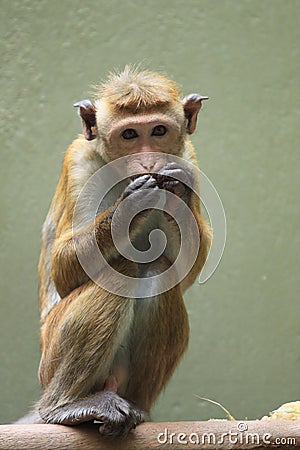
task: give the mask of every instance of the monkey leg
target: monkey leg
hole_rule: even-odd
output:
[[[53,308],[43,326],[42,333],[42,342],[43,354],[40,366],[40,378],[45,390],[43,395],[38,405],[39,412],[43,420],[48,423],[59,423],[72,425],[96,419],[103,423],[99,429],[102,434],[115,436],[125,434],[143,420],[143,412],[139,409],[118,395],[117,391],[122,381],[118,379],[118,374],[111,373],[115,357],[122,343],[126,342],[133,319],[134,309],[134,300],[120,297],[106,291],[91,281],[74,291]]]
[[[182,297],[180,285],[177,285],[171,289],[154,297],[136,299],[134,321],[132,331],[132,348],[131,361],[128,385],[124,397],[138,405],[148,413],[153,403],[170,378],[188,345],[189,333],[189,326],[187,312]],[[163,255],[158,262],[148,266],[150,273],[154,275],[158,268],[159,274],[170,266],[170,262]]]

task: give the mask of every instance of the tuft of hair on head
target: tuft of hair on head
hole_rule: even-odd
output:
[[[177,83],[158,73],[146,70],[140,70],[134,67],[126,66],[124,70],[118,73],[111,73],[106,81],[96,87],[96,97],[104,100],[113,107],[119,110],[126,110],[131,112],[135,112],[156,107],[166,106],[172,102],[176,102],[180,101],[179,96],[179,87]]]

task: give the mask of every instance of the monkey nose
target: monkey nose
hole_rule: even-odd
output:
[[[149,163],[142,163],[142,165],[145,169],[149,171],[152,170],[155,165],[155,163],[153,162]]]

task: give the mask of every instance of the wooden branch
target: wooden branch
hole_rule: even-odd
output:
[[[265,448],[300,449],[300,422],[296,420],[267,420],[245,421],[212,420],[204,422],[187,422],[145,423],[139,426],[126,439],[111,440],[105,439],[99,435],[97,424],[86,424],[75,427],[56,425],[0,425],[0,450],[30,450],[93,450],[157,450],[194,449],[198,448],[205,449],[261,449]]]

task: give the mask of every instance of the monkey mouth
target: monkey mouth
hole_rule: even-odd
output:
[[[134,175],[130,177],[130,180],[133,181],[139,178],[140,177],[148,174],[152,176],[156,181],[159,188],[163,188],[162,185],[167,182],[177,184],[178,182],[178,180],[170,176],[169,176],[155,172],[150,172],[152,171],[146,172],[145,170],[145,172],[137,174]]]

